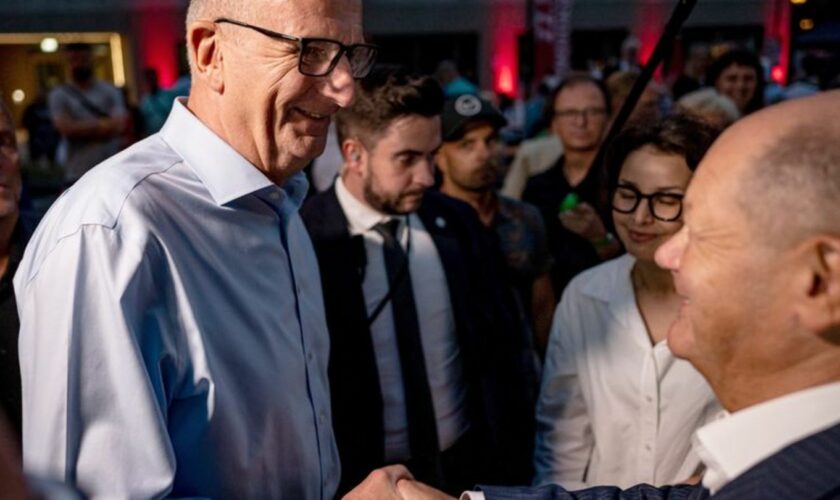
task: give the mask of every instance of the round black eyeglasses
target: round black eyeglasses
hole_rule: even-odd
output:
[[[683,194],[664,192],[657,192],[649,194],[643,194],[638,189],[633,186],[627,185],[621,185],[616,188],[612,198],[612,209],[617,212],[625,214],[629,214],[636,211],[642,199],[647,200],[648,209],[653,217],[659,220],[667,222],[672,222],[677,220],[681,217]]]

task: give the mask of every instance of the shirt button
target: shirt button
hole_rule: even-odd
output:
[[[326,417],[325,413],[321,412],[319,416],[319,422],[321,425],[325,425],[326,421]]]
[[[648,396],[647,395],[646,400],[648,403],[652,403],[653,401],[653,400],[652,396]]]
[[[314,361],[314,356],[311,352],[307,354],[307,359],[310,363]]]
[[[270,194],[270,198],[273,200],[278,200],[280,197],[280,193],[275,191]]]

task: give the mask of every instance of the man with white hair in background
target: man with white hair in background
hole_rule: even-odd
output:
[[[361,0],[191,0],[187,20],[187,43],[193,83],[188,100],[178,99],[162,131],[94,168],[58,200],[34,235],[15,278],[20,310],[24,430],[24,465],[29,473],[63,480],[92,496],[145,498],[180,497],[326,499],[333,497],[340,473],[332,427],[327,371],[328,338],[316,258],[297,211],[308,188],[301,169],[323,150],[331,115],[352,101],[355,79],[365,76],[376,57],[376,48],[363,44]]]

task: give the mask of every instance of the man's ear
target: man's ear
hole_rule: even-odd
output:
[[[840,238],[833,236],[819,236],[803,244],[802,249],[806,265],[792,285],[797,296],[796,312],[798,323],[812,333],[822,336],[836,335],[840,325]]]
[[[367,151],[363,144],[357,138],[346,138],[341,145],[341,152],[344,159],[344,171],[351,174],[362,176],[367,162]]]
[[[224,90],[223,60],[218,29],[216,24],[208,21],[199,21],[193,23],[188,27],[187,42],[189,54],[194,66],[194,76],[203,79],[210,88],[221,94]]]

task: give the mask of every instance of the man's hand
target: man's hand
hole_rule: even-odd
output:
[[[369,474],[365,480],[343,497],[344,500],[403,500],[403,498],[398,490],[397,485],[400,480],[413,480],[413,477],[406,467],[400,465],[393,465],[375,470]]]
[[[423,483],[412,480],[400,480],[397,484],[399,494],[406,500],[456,500],[455,498],[448,495]]]
[[[592,206],[584,202],[579,204],[573,209],[559,214],[558,216],[563,226],[567,229],[581,236],[594,243],[604,239],[606,236],[606,229],[600,217]]]

